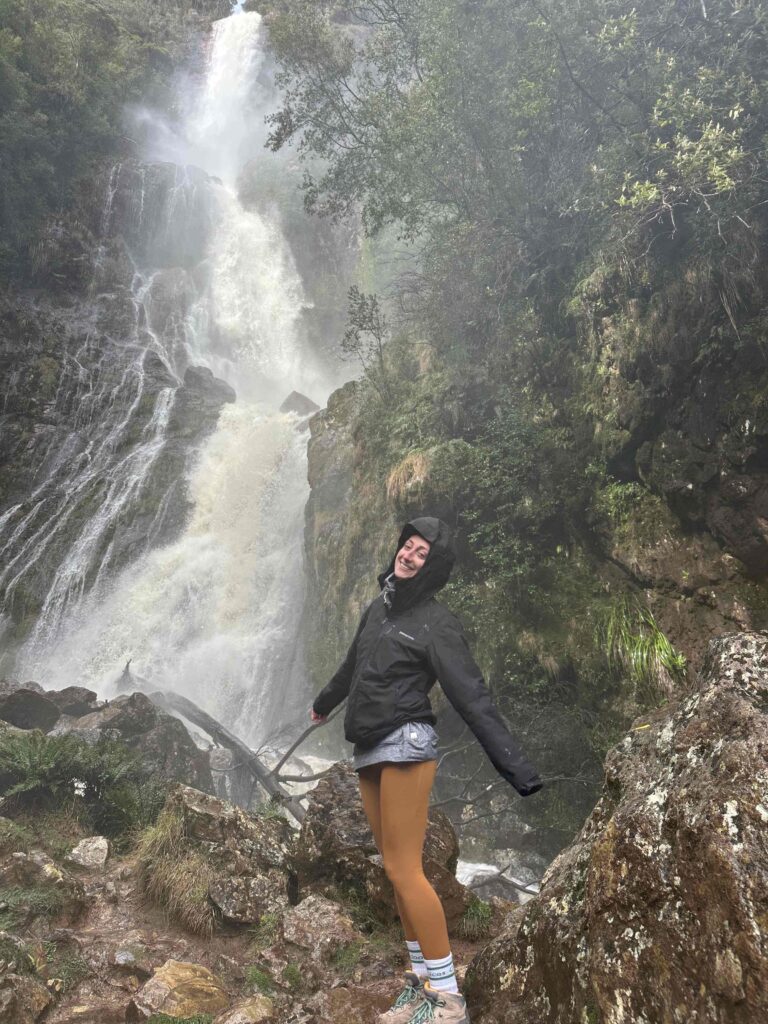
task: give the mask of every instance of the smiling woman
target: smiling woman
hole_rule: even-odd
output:
[[[344,734],[354,745],[354,767],[358,771],[363,804],[388,877],[393,885],[412,968],[394,1006],[379,1019],[386,1024],[408,1024],[427,1019],[462,1024],[469,1022],[464,998],[459,995],[443,909],[439,899],[423,872],[422,857],[430,794],[437,767],[436,719],[427,695],[438,678],[449,699],[477,737],[496,769],[525,797],[542,788],[535,769],[526,762],[493,705],[481,673],[468,649],[460,622],[434,598],[449,578],[455,557],[450,529],[437,518],[421,517],[408,522],[401,533],[392,562],[379,578],[382,593],[367,607],[345,661],[313,703],[312,720],[321,721],[348,695]]]

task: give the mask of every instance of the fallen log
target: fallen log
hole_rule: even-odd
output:
[[[213,717],[187,698],[171,691],[155,691],[148,694],[153,703],[168,713],[181,715],[206,732],[216,744],[227,748],[237,755],[256,781],[271,797],[282,805],[300,825],[306,813],[299,799],[288,792],[269,768],[262,763],[257,754]]]

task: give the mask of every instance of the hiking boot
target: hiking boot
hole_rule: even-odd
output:
[[[405,971],[405,986],[393,1005],[388,1011],[378,1017],[379,1024],[407,1024],[411,1017],[417,1005],[422,1001],[423,985],[422,979],[415,972]]]
[[[433,1021],[442,1024],[470,1024],[469,1018],[464,997],[457,993],[450,993],[430,988],[429,982],[425,982],[422,992],[423,998],[420,1004],[416,1006],[407,1024],[428,1024]]]

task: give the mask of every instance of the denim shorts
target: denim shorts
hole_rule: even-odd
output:
[[[437,760],[437,734],[433,726],[425,722],[411,722],[399,727],[387,735],[372,748],[360,748],[356,745],[353,752],[353,767],[355,771],[364,767],[384,762],[417,762]]]

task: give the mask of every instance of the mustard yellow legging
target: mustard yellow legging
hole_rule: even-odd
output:
[[[407,940],[418,941],[425,959],[442,959],[450,953],[445,915],[439,898],[423,873],[422,856],[427,824],[429,798],[438,764],[434,761],[411,763],[383,763],[362,768],[359,772],[359,783],[363,805],[387,874],[394,887],[397,906]]]

